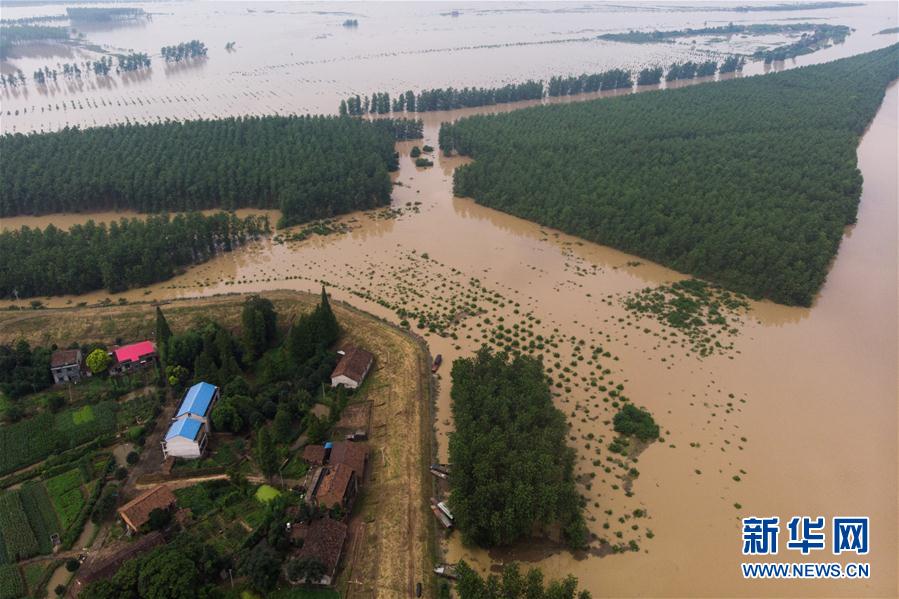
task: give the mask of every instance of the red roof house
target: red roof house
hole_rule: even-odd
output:
[[[110,374],[122,374],[150,366],[154,365],[158,357],[157,349],[154,343],[150,341],[142,341],[135,343],[115,348],[112,350],[113,364],[110,368]]]

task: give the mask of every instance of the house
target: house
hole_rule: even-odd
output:
[[[212,407],[219,398],[220,392],[218,387],[206,382],[200,382],[189,388],[184,397],[174,418],[179,419],[186,417],[193,418],[202,422],[207,432],[211,432],[209,424],[209,417]]]
[[[208,443],[208,437],[211,432],[210,421],[211,410],[221,394],[218,387],[206,382],[199,382],[188,389],[162,442],[162,447],[165,460],[170,457],[195,458],[201,457]]]
[[[354,471],[343,463],[323,469],[323,473],[312,491],[312,496],[315,502],[320,506],[327,509],[342,508],[347,514],[351,511],[358,489],[358,479]]]
[[[302,542],[302,547],[293,553],[293,559],[314,559],[323,565],[325,572],[318,580],[289,580],[293,584],[316,584],[329,586],[333,584],[347,535],[347,526],[342,522],[327,517],[294,526],[292,537]]]
[[[303,451],[302,458],[308,463],[315,466],[320,466],[324,465],[326,457],[326,450],[324,446],[320,445],[307,445]]]
[[[118,514],[127,527],[130,533],[137,533],[149,521],[150,513],[155,509],[169,509],[176,504],[176,498],[167,485],[159,485],[142,493],[118,509]]]
[[[374,357],[371,353],[360,348],[351,348],[343,354],[331,375],[331,383],[332,387],[343,386],[350,389],[356,389],[361,385],[370,370],[373,363]]]
[[[87,585],[100,580],[112,577],[125,562],[141,555],[156,547],[165,543],[165,539],[160,532],[154,531],[133,542],[124,543],[118,543],[109,548],[105,548],[98,553],[92,553],[80,569],[75,579],[71,594],[77,596]]]
[[[112,364],[109,368],[110,375],[122,375],[156,365],[158,357],[157,349],[154,343],[150,341],[142,341],[137,343],[127,345],[115,348],[110,352],[113,359]]]
[[[208,443],[208,423],[192,416],[184,416],[174,421],[169,428],[162,442],[161,441],[164,459],[169,457],[192,458],[197,458],[201,457]]]
[[[339,464],[343,464],[351,468],[355,473],[360,482],[364,479],[365,470],[369,459],[369,448],[365,443],[345,442],[337,442],[332,444],[328,458],[327,463],[332,466]]]
[[[77,383],[81,380],[83,373],[83,355],[81,349],[71,349],[69,350],[58,350],[53,352],[51,356],[50,367],[51,373],[55,384],[71,382]]]

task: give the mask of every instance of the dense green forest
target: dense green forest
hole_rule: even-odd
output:
[[[499,115],[469,117],[441,127],[440,149],[474,157],[474,162],[455,170],[454,192],[492,207],[642,256],[748,294],[790,304],[809,305],[823,282],[846,225],[854,222],[862,183],[856,156],[857,142],[882,101],[886,86],[899,75],[899,45],[825,64],[712,84],[564,105],[541,106]]]
[[[454,514],[454,521],[466,541],[485,547],[507,545],[531,536],[537,527],[560,524],[566,543],[578,549],[586,544],[588,534],[581,510],[581,499],[576,489],[573,474],[574,451],[566,445],[568,427],[563,413],[554,407],[548,383],[540,361],[528,356],[509,357],[506,353],[493,354],[485,346],[473,358],[455,360],[452,369],[452,411],[456,430],[450,434],[449,453],[453,466],[449,503]]]
[[[69,31],[68,27],[28,24],[30,25],[12,25],[3,23],[0,27],[0,57],[4,57],[8,55],[13,46],[23,43],[45,41],[63,41],[69,39]]]
[[[265,116],[138,125],[122,125],[27,135],[17,134],[0,137],[0,216],[129,209],[144,212],[185,211],[213,208],[235,209],[242,207],[281,208],[283,226],[388,204],[391,190],[388,172],[397,166],[394,141],[420,132],[420,123],[384,120],[371,123],[355,119],[303,116]]]
[[[170,278],[182,268],[205,261],[220,252],[229,250],[270,231],[266,216],[251,216],[241,219],[233,214],[221,213],[205,216],[197,212],[172,217],[165,215],[121,220],[108,225],[91,221],[63,231],[50,224],[45,230],[27,227],[0,232],[0,253],[4,258],[0,263],[0,297],[6,298],[48,295],[79,294],[101,289],[117,292],[133,287],[144,286]]]

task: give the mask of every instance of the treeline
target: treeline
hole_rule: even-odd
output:
[[[810,23],[762,24],[737,25],[731,23],[724,26],[697,28],[687,28],[679,30],[630,31],[623,33],[609,33],[596,36],[600,40],[641,44],[646,43],[658,43],[682,37],[745,35],[754,36],[788,33],[814,32],[829,37],[839,37],[841,42],[852,30],[847,26]]]
[[[672,81],[686,79],[692,79],[696,77],[704,77],[714,75],[718,69],[717,61],[705,61],[701,63],[697,63],[690,61],[683,63],[671,63],[665,76],[666,81]]]
[[[493,354],[485,346],[473,358],[455,360],[452,370],[452,411],[456,430],[450,434],[449,452],[453,470],[450,480],[451,492],[449,500],[455,523],[466,541],[485,547],[508,545],[531,536],[536,530],[558,524],[567,543],[575,549],[586,546],[588,534],[581,510],[581,499],[576,489],[573,475],[574,451],[566,445],[568,427],[563,413],[554,407],[548,382],[540,362],[528,355],[511,358],[504,353]]]
[[[48,295],[80,294],[100,289],[115,293],[134,287],[146,286],[172,277],[182,268],[205,261],[220,252],[228,251],[269,231],[267,216],[251,216],[241,219],[233,214],[220,213],[209,216],[192,213],[171,218],[166,215],[149,217],[145,219],[123,219],[108,225],[91,221],[64,231],[52,225],[43,230],[26,227],[0,232],[0,252],[4,257],[0,267],[0,297],[6,298]]]
[[[63,41],[69,39],[69,30],[67,27],[40,25],[12,25],[4,24],[0,26],[0,57],[7,56],[12,47],[18,44],[42,41]]]
[[[789,304],[809,305],[823,282],[846,225],[855,221],[862,180],[857,167],[856,148],[860,136],[875,114],[889,82],[899,76],[899,45],[825,64],[707,85],[565,105],[541,106],[500,115],[469,117],[441,127],[440,149],[474,157],[474,162],[456,169],[453,185],[456,195],[473,197],[479,203],[638,255],[751,295]]]
[[[457,575],[456,590],[460,599],[589,599],[593,596],[586,590],[577,591],[578,585],[577,579],[570,575],[564,579],[551,581],[546,585],[542,571],[536,568],[530,569],[524,574],[515,562],[504,565],[500,577],[492,573],[485,579],[462,559],[455,570]],[[448,593],[437,596],[449,597]]]
[[[120,20],[132,20],[140,18],[147,18],[147,13],[141,8],[117,7],[67,7],[66,12],[69,19],[73,21],[92,22],[104,22]]]
[[[161,54],[166,62],[179,62],[190,59],[206,57],[208,50],[204,43],[198,40],[190,40],[192,41],[180,43],[172,46],[165,46],[161,48]]]
[[[630,72],[622,69],[613,69],[604,72],[592,74],[582,74],[578,76],[571,76],[565,77],[557,76],[550,79],[547,89],[547,95],[551,97],[574,95],[582,93],[596,92],[605,90],[634,87]]]
[[[417,94],[410,90],[391,99],[388,93],[376,92],[369,96],[360,97],[358,94],[340,102],[339,111],[341,115],[357,116],[364,114],[387,114],[391,112],[425,112],[491,105],[542,98],[544,91],[543,81],[529,80],[518,84],[510,84],[497,88],[439,88],[422,90]]]
[[[530,80],[519,84],[512,84],[499,88],[443,88],[424,90],[417,94],[411,90],[392,98],[387,92],[376,92],[368,96],[355,95],[341,101],[338,112],[342,116],[359,116],[367,114],[387,114],[399,112],[426,112],[492,105],[527,100],[538,100],[545,96],[554,97],[596,92],[604,90],[632,88],[634,84],[633,73],[622,69],[612,69],[605,72],[553,77],[547,82]],[[706,61],[699,64],[688,62],[681,65],[676,63],[669,68],[669,74],[673,73],[673,80],[716,75],[719,64],[715,61]],[[648,67],[636,73],[638,86],[660,83],[664,72],[663,67]],[[720,73],[740,71],[746,62],[743,57],[731,56],[722,63]],[[694,69],[691,76],[689,69]]]
[[[57,132],[26,135],[19,134],[0,136],[0,217],[28,214],[114,210],[135,210],[141,212],[182,212],[211,208],[236,209],[241,207],[280,208],[284,226],[389,204],[391,187],[388,171],[397,169],[394,140],[420,131],[420,124],[401,121],[370,123],[355,119],[303,116],[265,116],[136,125],[130,124],[85,129],[69,128]]]

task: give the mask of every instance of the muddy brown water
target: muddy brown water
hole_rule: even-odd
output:
[[[683,277],[664,267],[451,196],[452,170],[463,160],[434,155],[434,168],[417,169],[408,155],[413,143],[398,144],[402,157],[393,198],[394,214],[377,211],[343,216],[351,232],[280,244],[266,240],[203,264],[168,282],[110,297],[136,301],[274,289],[316,290],[326,280],[334,296],[398,323],[397,307],[430,313],[424,324],[451,315],[450,338],[418,328],[417,317],[406,318],[427,339],[432,355],[442,354],[436,422],[440,461],[447,459],[447,435],[451,430],[449,368],[454,358],[470,355],[499,323],[540,334],[556,344],[542,350],[546,363],[575,364],[556,401],[569,419],[590,531],[614,543],[637,542],[639,551],[601,557],[599,551],[579,556],[542,543],[491,554],[463,546],[456,534],[442,545],[447,560],[466,559],[485,570],[503,561],[519,558],[541,566],[549,576],[574,575],[597,596],[893,596],[897,595],[897,201],[899,85],[894,84],[857,151],[865,181],[857,225],[848,229],[826,283],[812,309],[792,308],[756,301],[743,319],[732,351],[702,359],[684,349],[651,320],[635,321],[620,305],[622,294]],[[740,518],[751,515],[812,516],[866,515],[871,517],[870,580],[760,582],[742,580]],[[652,410],[666,439],[647,448],[633,465],[640,473],[628,497],[616,468],[606,474],[612,407],[587,383],[597,368],[576,359],[578,343],[603,346],[612,356],[600,359],[608,387],[621,383],[631,400]],[[425,142],[435,147],[439,122],[467,114],[511,108],[494,108],[425,115]],[[85,215],[57,215],[35,219],[6,219],[5,226],[81,223]],[[810,62],[883,41],[869,35],[852,47],[839,47],[805,58]],[[782,548],[777,561],[851,561],[825,553],[804,558]],[[101,292],[84,296],[47,299],[49,306],[98,301],[109,295]],[[889,26],[866,16],[856,23],[869,29]],[[638,509],[646,510],[647,517],[618,520]]]

